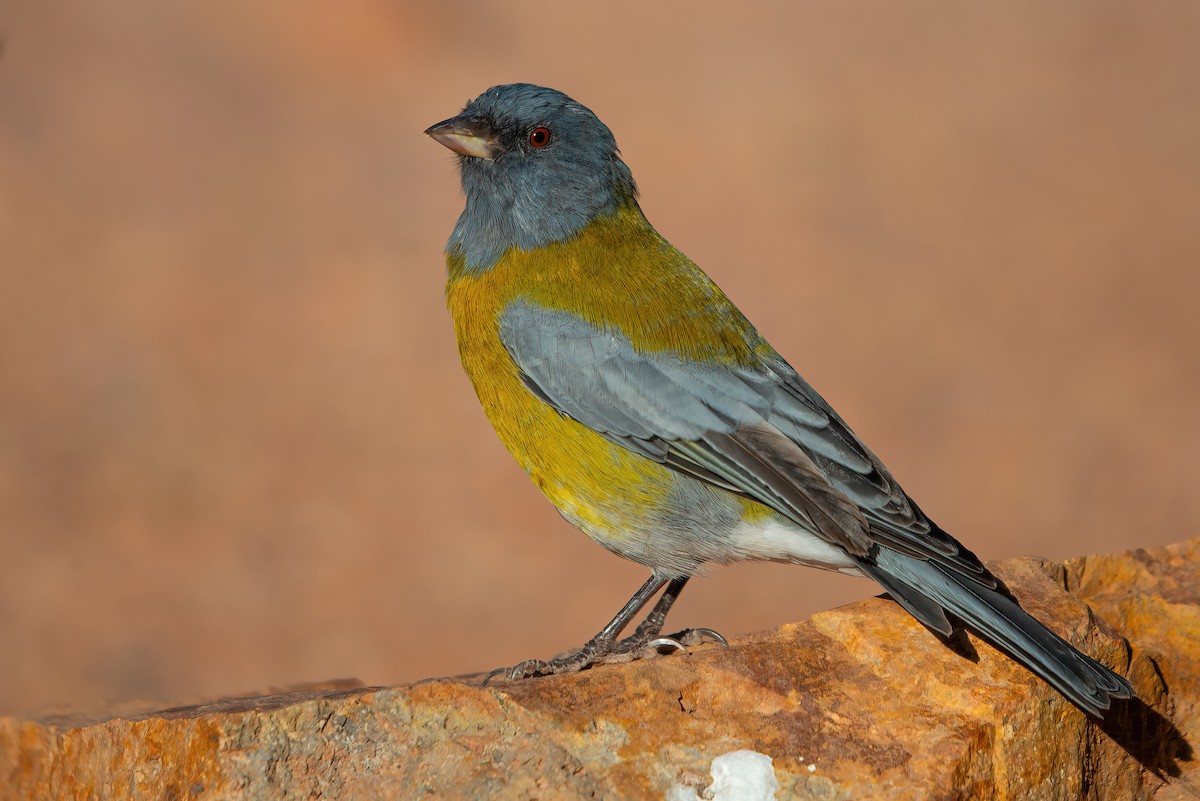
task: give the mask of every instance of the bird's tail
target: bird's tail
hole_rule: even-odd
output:
[[[1027,613],[1006,593],[932,562],[880,548],[872,564],[862,564],[863,572],[878,581],[900,604],[933,630],[949,635],[947,620],[933,605],[952,614],[981,636],[1035,673],[1080,708],[1099,718],[1110,706],[1111,698],[1132,698],[1133,689],[1126,679],[1079,651]]]

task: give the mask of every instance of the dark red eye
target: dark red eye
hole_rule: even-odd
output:
[[[551,133],[549,129],[545,127],[537,127],[530,132],[529,139],[530,145],[536,148],[542,148],[549,144],[551,137]]]

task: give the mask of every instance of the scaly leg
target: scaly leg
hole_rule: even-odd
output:
[[[595,664],[613,661],[631,661],[648,646],[665,647],[686,650],[684,646],[701,643],[706,636],[723,644],[727,644],[723,637],[710,629],[690,629],[668,637],[658,638],[668,612],[689,578],[673,579],[652,575],[606,626],[576,652],[547,661],[529,659],[510,668],[499,668],[488,673],[482,681],[485,685],[496,676],[502,676],[508,681],[515,681],[523,678],[577,672]],[[665,584],[669,586],[652,611],[631,636],[618,642],[616,638],[632,619]]]
[[[612,651],[603,661],[607,662],[628,661],[634,658],[648,647],[672,648],[681,651],[686,650],[686,646],[700,644],[706,639],[728,646],[727,640],[711,628],[690,628],[671,635],[660,637],[666,616],[687,583],[690,577],[683,577],[671,580],[653,609],[637,628],[633,634],[616,643]]]

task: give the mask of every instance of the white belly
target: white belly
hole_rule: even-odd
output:
[[[730,545],[743,559],[776,561],[799,564],[840,572],[851,575],[862,575],[852,558],[843,550],[788,522],[769,518],[761,521],[741,521],[732,533]]]

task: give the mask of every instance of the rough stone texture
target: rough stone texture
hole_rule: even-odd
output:
[[[1010,660],[972,637],[947,648],[888,600],[876,598],[718,647],[511,685],[479,687],[476,677],[434,680],[392,689],[340,683],[151,712],[135,707],[0,720],[0,799],[263,798],[662,798],[705,789],[713,758],[746,748],[772,757],[782,799],[1173,799],[1196,795],[1193,747],[1200,733],[1200,539],[1165,548],[1051,564],[1028,558],[1005,562],[996,569],[1028,608],[1085,650],[1128,674],[1142,700],[1118,708],[1098,726]]]

